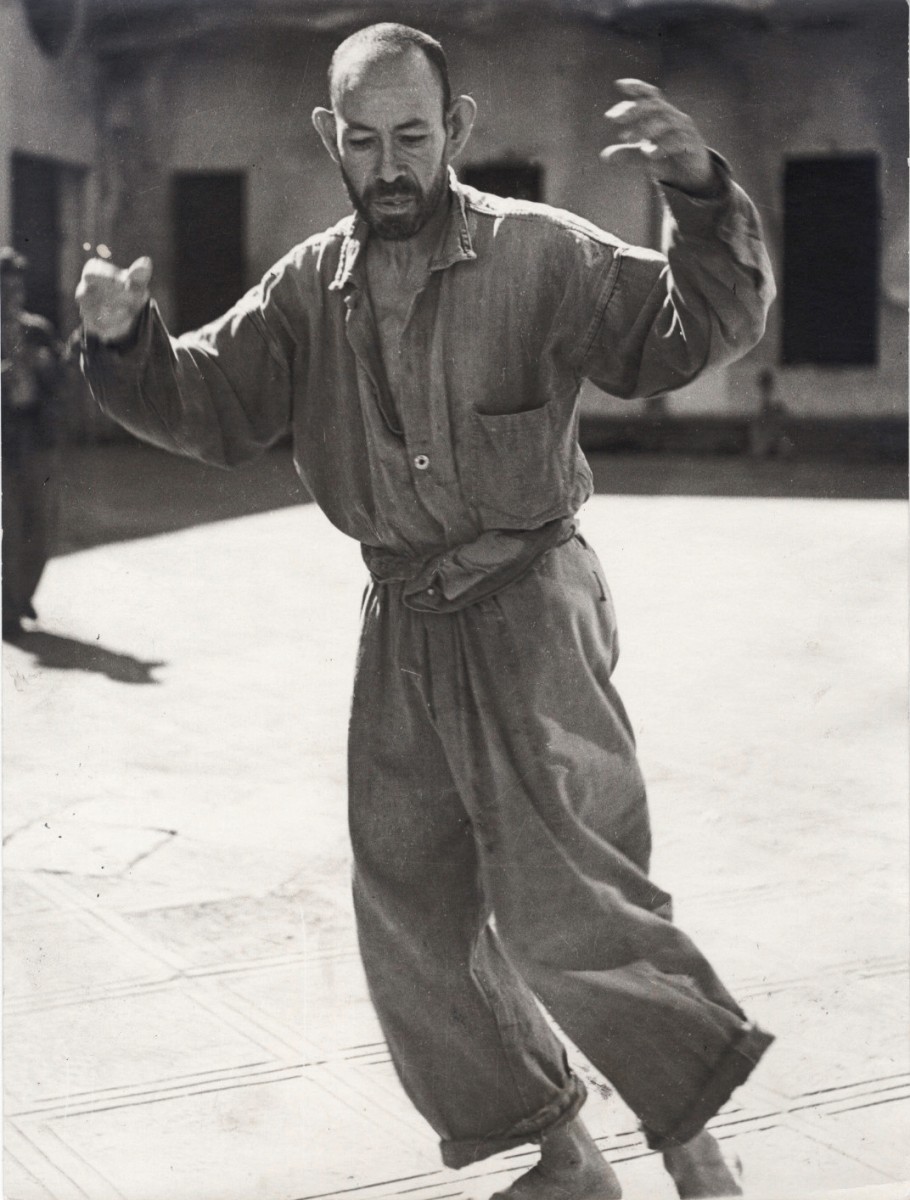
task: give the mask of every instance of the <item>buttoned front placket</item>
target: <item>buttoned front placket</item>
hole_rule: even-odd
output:
[[[465,208],[461,196],[453,190],[451,215],[424,284],[414,296],[401,337],[397,396],[392,396],[382,358],[378,333],[367,290],[365,263],[366,227],[358,218],[345,241],[332,289],[342,290],[346,310],[346,336],[357,363],[358,384],[368,426],[377,409],[384,425],[382,443],[371,445],[371,453],[386,457],[382,465],[388,468],[388,455],[405,457],[411,495],[404,495],[401,488],[377,500],[386,519],[395,525],[403,540],[423,547],[431,537],[434,552],[472,539],[480,532],[462,493],[456,466],[443,360],[445,332],[439,321],[439,302],[445,271],[461,262],[475,259]],[[401,477],[403,464],[399,462],[391,472],[377,471],[377,475]]]
[[[456,465],[449,396],[445,392],[445,329],[439,317],[440,301],[446,282],[446,272],[476,258],[463,198],[453,176],[450,197],[452,207],[448,221],[423,286],[415,295],[401,336],[398,399],[412,471],[412,480],[422,505],[444,529],[449,547],[469,540],[480,532],[463,494]]]
[[[443,334],[438,322],[439,292],[442,281],[438,274],[431,273],[414,299],[401,336],[400,350],[398,407],[401,413],[413,486],[421,504],[445,530],[447,543],[451,545],[474,536],[456,470],[449,411],[441,362]]]
[[[358,370],[358,385],[362,399],[366,396],[377,405],[389,432],[399,437],[403,436],[400,418],[395,409],[394,401],[387,383],[380,353],[377,334],[366,290],[363,263],[365,232],[358,221],[345,240],[340,257],[338,271],[329,289],[342,291],[346,311],[345,326],[347,339],[356,359]]]

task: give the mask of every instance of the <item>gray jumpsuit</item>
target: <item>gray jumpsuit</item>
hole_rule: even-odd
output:
[[[331,521],[360,542],[373,581],[365,605],[349,738],[349,793],[359,939],[371,994],[403,1086],[441,1138],[444,1161],[458,1167],[538,1137],[579,1110],[585,1094],[535,997],[637,1113],[652,1147],[690,1139],[744,1081],[772,1039],[748,1020],[693,943],[671,921],[669,896],[647,878],[651,832],[630,723],[610,680],[617,652],[614,612],[600,564],[577,531],[574,516],[591,492],[591,473],[577,443],[579,386],[585,377],[617,397],[658,395],[744,354],[761,336],[774,287],[755,209],[716,158],[716,195],[702,200],[665,186],[667,255],[628,246],[570,213],[478,193],[450,177],[449,220],[403,333],[398,394],[388,388],[367,289],[362,222],[352,217],[291,251],[224,317],[195,333],[172,340],[152,303],[130,344],[113,350],[86,340],[83,369],[103,409],[147,441],[224,466],[251,458],[290,430],[300,476]]]

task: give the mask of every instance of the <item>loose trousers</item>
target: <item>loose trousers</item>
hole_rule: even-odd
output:
[[[4,625],[30,613],[31,603],[50,555],[57,522],[59,459],[55,450],[27,446],[15,459],[4,464],[2,495],[2,597]]]
[[[577,1113],[585,1094],[537,1000],[636,1113],[653,1148],[689,1141],[747,1077],[772,1038],[749,1022],[694,943],[670,921],[670,897],[648,878],[650,834],[645,792],[628,717],[610,680],[618,652],[612,603],[597,557],[577,535],[543,555],[525,576],[494,596],[453,613],[417,612],[402,602],[400,583],[376,585],[366,603],[352,709],[349,758],[350,812],[358,936],[371,995],[403,1087],[440,1137],[444,1162],[459,1167],[538,1137]]]

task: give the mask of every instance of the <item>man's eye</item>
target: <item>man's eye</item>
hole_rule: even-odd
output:
[[[414,134],[412,135],[401,135],[401,141],[408,146],[416,146],[422,144],[426,139],[426,135],[420,134]]]
[[[348,145],[354,149],[367,149],[372,143],[372,139],[369,137],[361,137],[359,138],[348,138]]]

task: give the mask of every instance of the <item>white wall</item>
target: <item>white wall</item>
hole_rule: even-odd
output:
[[[698,26],[690,34],[635,39],[589,25],[530,16],[512,27],[490,20],[472,29],[441,29],[456,89],[473,93],[481,111],[465,163],[513,157],[543,164],[547,201],[570,208],[633,241],[653,238],[655,205],[642,169],[626,157],[605,168],[596,155],[609,136],[603,113],[616,98],[611,80],[632,74],[662,85],[672,100],[691,113],[760,206],[774,261],[780,267],[782,174],[786,155],[874,151],[882,157],[884,193],[884,244],[890,251],[888,283],[893,293],[902,287],[893,263],[906,248],[907,185],[905,111],[906,43],[904,13],[881,18],[872,4],[858,26],[768,31]],[[173,278],[169,201],[170,176],[176,170],[242,170],[248,178],[248,282],[253,283],[288,247],[333,222],[348,209],[347,197],[309,122],[312,107],[326,101],[325,72],[337,35],[253,30],[166,49],[129,54],[100,68],[97,89],[100,137],[95,134],[92,73],[86,59],[44,60],[29,39],[17,0],[0,0],[0,38],[7,103],[0,105],[0,136],[3,146],[99,166],[92,236],[110,243],[119,262],[148,251],[156,259],[156,290],[169,310]],[[672,398],[675,412],[749,413],[757,404],[756,374],[764,366],[774,367],[780,396],[794,413],[889,415],[905,411],[906,320],[898,302],[884,301],[881,316],[882,364],[870,369],[780,368],[778,312],[775,308],[766,340],[745,361]],[[3,187],[3,218],[8,221],[8,187]],[[624,401],[617,411],[638,411]]]
[[[882,302],[880,308],[880,358],[878,366],[861,368],[780,366],[780,305],[772,309],[768,333],[758,348],[728,372],[726,406],[729,411],[753,411],[757,400],[756,375],[765,365],[775,370],[777,394],[791,412],[809,416],[895,416],[906,412],[906,300],[897,294],[902,279],[905,294],[907,233],[906,14],[892,9],[888,16],[879,5],[869,4],[854,22],[753,33],[740,31],[670,49],[665,66],[665,83],[730,159],[737,175],[759,207],[779,282],[782,274],[783,174],[787,157],[873,153],[880,157],[883,211]],[[717,84],[717,96],[710,95],[704,80]]]
[[[16,151],[51,159],[74,167],[91,168],[98,156],[95,123],[95,70],[91,55],[78,51],[57,59],[46,58],[32,39],[19,0],[0,0],[0,242],[9,243],[11,234],[10,156]],[[66,196],[64,222],[72,214],[64,233],[62,272],[68,276],[81,267],[81,242],[94,233],[91,220],[92,178],[86,175],[84,197]],[[64,321],[68,324],[75,316],[71,298],[64,305]],[[71,289],[63,287],[64,298]]]

